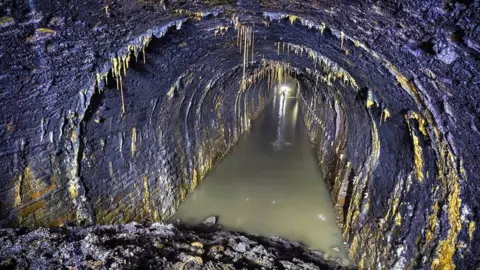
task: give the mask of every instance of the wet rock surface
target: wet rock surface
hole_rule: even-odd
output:
[[[29,230],[25,229],[10,229],[0,230],[0,268],[13,269],[201,269],[355,269],[351,267],[343,267],[336,262],[325,260],[319,252],[305,250],[300,244],[289,242],[279,238],[269,238],[224,231],[217,227],[207,226],[192,228],[179,228],[170,224],[156,223],[148,227],[135,223],[123,225],[97,226],[82,228],[76,227]]]
[[[394,268],[473,269],[480,264],[480,199],[480,168],[478,164],[480,149],[480,90],[480,24],[480,1],[263,1],[157,1],[131,0],[69,2],[54,0],[17,1],[4,0],[0,5],[0,227],[57,226],[71,222],[81,225],[165,220],[219,159],[232,147],[269,100],[273,78],[286,71],[298,80],[304,102],[301,110],[314,144],[353,259],[365,267]],[[254,45],[254,59],[245,68],[246,54],[239,50],[240,37]]]

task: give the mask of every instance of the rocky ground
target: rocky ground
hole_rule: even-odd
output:
[[[193,228],[186,228],[169,224],[156,223],[147,228],[134,222],[126,225],[118,225],[83,227],[43,228],[34,230],[22,229],[8,229],[0,230],[0,269],[7,269],[346,269],[335,261],[329,261],[323,258],[321,253],[304,249],[300,244],[289,242],[279,238],[269,238],[225,231],[217,227],[204,225]]]

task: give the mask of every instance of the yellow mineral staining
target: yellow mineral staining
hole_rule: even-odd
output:
[[[448,203],[448,211],[449,227],[447,235],[439,244],[436,251],[437,257],[432,263],[431,269],[451,269],[455,268],[453,261],[453,255],[455,251],[456,241],[458,235],[462,228],[460,216],[461,202],[460,196],[461,192],[460,185],[460,181],[466,181],[466,175],[462,174],[463,168],[462,164],[458,162],[457,158],[452,152],[451,147],[446,141],[443,135],[438,128],[432,113],[428,110],[426,105],[416,86],[391,63],[359,41],[344,35],[349,39],[358,47],[364,50],[376,59],[382,62],[384,66],[396,79],[401,86],[414,100],[422,111],[422,117],[418,119],[419,123],[419,130],[425,137],[428,134],[427,127],[432,130],[432,135],[433,147],[436,148],[436,159],[438,170],[437,177],[446,191]],[[359,202],[354,194],[353,199],[348,211],[347,217],[347,221],[344,228],[344,234],[347,234],[349,230],[349,223],[355,220],[357,215]],[[359,178],[358,176],[353,180],[357,182],[354,186],[358,185]],[[323,25],[317,28],[322,32]]]
[[[347,216],[344,227],[343,228],[343,235],[345,239],[348,239],[348,235],[350,232],[350,224],[353,224],[353,220],[354,222],[359,214],[358,207],[360,203],[361,196],[360,192],[355,192],[354,193],[351,204],[349,206],[348,213],[347,211]],[[360,180],[360,177],[364,177],[361,175],[355,175],[353,179],[353,186],[356,187],[356,191],[358,190],[358,184]],[[350,250],[354,255],[355,253],[353,248],[352,250],[353,244],[353,240],[355,240],[355,236],[351,242],[351,246]]]
[[[351,257],[355,257],[354,256],[357,252],[359,244],[358,235],[354,235],[352,240],[350,242],[349,254]],[[361,268],[359,269],[363,269],[365,268]],[[359,266],[360,268],[360,265]]]
[[[420,97],[418,91],[414,85],[402,74],[398,71],[398,70],[392,63],[385,59],[384,59],[374,51],[370,49],[364,44],[359,41],[352,38],[348,38],[354,42],[355,46],[362,48],[364,50],[375,58],[381,61],[384,65],[396,79],[400,84],[407,92],[410,95],[414,98],[417,103],[419,103]]]
[[[371,108],[374,104],[375,106],[375,102],[371,99],[367,99],[366,103],[366,107],[369,108]]]
[[[198,182],[198,173],[196,169],[194,168],[193,172],[192,187],[193,188],[197,186]]]
[[[1,18],[0,16],[0,27],[5,27],[10,25],[14,23],[15,22],[13,18],[11,17],[6,16],[2,16]]]
[[[51,180],[51,184],[48,186],[42,181],[36,180],[33,172],[29,166],[27,166],[22,173],[18,178],[18,181],[15,181],[15,193],[14,206],[18,209],[20,209],[17,215],[21,224],[22,222],[22,218],[36,211],[46,205],[46,200],[37,200],[42,197],[43,197],[51,192],[56,189],[56,178],[54,175]],[[27,204],[27,206],[23,206]]]
[[[414,156],[415,169],[417,177],[420,182],[422,182],[424,178],[423,169],[423,160],[422,149],[419,142],[419,138],[413,134],[410,135],[412,135],[414,151]]]
[[[185,199],[188,192],[187,189],[182,186],[181,185],[178,191],[179,197],[179,201],[181,202],[185,200],[183,199]]]
[[[409,121],[408,120],[408,115],[407,118],[407,124],[410,131],[410,135],[412,139],[413,145],[414,159],[415,171],[419,182],[422,182],[424,178],[423,169],[423,150],[421,146],[420,145],[420,140],[418,136],[415,133]]]
[[[201,21],[204,16],[205,18],[206,14],[203,12],[194,12],[193,14],[193,18],[198,21]]]
[[[71,182],[68,188],[68,190],[72,199],[74,199],[78,197],[78,190],[76,186],[72,183]]]
[[[403,190],[404,180],[402,179],[398,179],[394,189],[394,191],[388,202],[389,208],[388,206],[388,211],[385,217],[385,221],[389,220],[390,217],[398,215],[398,208],[400,204],[400,198],[402,194]]]
[[[376,99],[375,100],[373,92],[369,90],[367,95],[366,106],[367,108],[371,108],[374,104],[377,108],[378,106]]]
[[[35,200],[42,196],[43,196],[51,192],[56,189],[56,178],[54,175],[51,180],[51,184],[43,189],[38,191],[33,192],[31,196],[32,200]]]
[[[57,32],[53,30],[48,28],[39,28],[37,29],[36,30],[36,34],[42,34],[55,35],[56,33]]]
[[[455,269],[455,265],[453,261],[453,257],[456,250],[455,245],[456,237],[454,238],[448,238],[450,235],[446,239],[441,241],[439,246],[437,250],[437,255],[439,256],[432,261],[431,269],[439,270],[450,269]]]
[[[468,232],[470,241],[474,240],[473,239],[473,234],[475,230],[476,226],[476,223],[474,221],[470,221],[469,223]]]
[[[396,215],[395,216],[395,220],[394,218],[395,225],[400,226],[401,226],[402,217],[398,211]]]
[[[390,111],[386,108],[385,108],[382,113],[383,115],[383,121],[386,122],[391,116],[391,115]]]
[[[361,212],[367,212],[369,207],[368,203],[361,206],[362,197],[366,196],[363,192],[364,188],[368,183],[368,181],[371,177],[372,172],[378,165],[381,147],[377,127],[375,121],[371,121],[372,125],[371,134],[371,141],[372,149],[369,156],[365,162],[364,169],[360,171],[360,173],[353,178],[353,186],[354,188],[351,202],[348,209],[347,216],[343,230],[343,235],[346,240],[352,239],[351,244],[350,253],[353,258],[357,251],[357,247],[352,249],[354,241],[358,241],[357,234],[351,235],[350,227],[355,225],[359,218]]]
[[[70,139],[72,142],[76,142],[77,140],[77,134],[75,130],[72,130],[71,134]]]
[[[45,200],[41,200],[36,202],[35,202],[21,209],[18,214],[19,217],[24,217],[28,215],[33,213],[46,205],[46,201]]]
[[[366,269],[365,264],[365,260],[363,256],[362,257],[358,264],[359,269]]]
[[[435,202],[433,206],[430,214],[427,221],[427,226],[425,236],[427,245],[431,240],[432,240],[435,234],[437,226],[438,226],[438,211],[439,209],[438,202]]]
[[[215,36],[219,35],[222,36],[226,34],[224,33],[227,33],[229,29],[229,26],[217,26],[214,32]]]
[[[149,203],[150,197],[150,193],[148,184],[148,180],[147,176],[144,176],[143,179],[144,196],[143,201],[144,199],[144,211],[146,216],[149,216],[151,211],[150,208],[150,201]]]
[[[441,157],[436,161],[439,168],[439,174],[438,176],[442,182],[446,183],[448,190],[448,208],[449,230],[446,238],[440,242],[437,248],[437,258],[432,263],[432,269],[454,269],[455,265],[453,261],[453,256],[456,249],[456,240],[458,235],[462,228],[460,211],[461,207],[460,190],[460,180],[456,171],[454,171],[455,165],[455,158],[450,151],[440,153]],[[441,142],[440,144],[442,148],[446,148],[445,142]],[[447,170],[442,170],[445,166]]]
[[[326,28],[326,24],[324,23],[323,23],[319,26],[319,30],[322,35],[323,35]]]
[[[97,73],[95,75],[95,82],[97,87],[99,91],[100,92],[101,92],[100,85],[103,80],[106,83],[108,83],[108,72],[103,74]]]
[[[288,18],[291,24],[293,24],[298,18],[298,16],[293,15],[289,15]]]
[[[408,116],[409,119],[415,119],[418,121],[419,131],[425,136],[427,136],[426,121],[421,115],[415,112],[410,112]]]
[[[349,84],[353,89],[358,90],[357,84],[354,78],[345,70],[339,66],[339,65],[328,58],[308,47],[294,44],[290,43],[286,43],[287,50],[301,57],[304,52],[307,56],[313,63],[315,67],[320,67],[326,75],[317,75],[317,81],[319,79],[326,84],[331,86],[334,81],[339,80],[345,86]]]
[[[172,86],[167,93],[166,96],[170,99],[174,97],[175,90],[175,86]]]
[[[131,156],[133,157],[135,155],[136,149],[137,135],[137,131],[135,127],[132,128],[131,146]]]
[[[203,248],[203,244],[200,242],[192,242],[191,245],[192,247]]]
[[[428,134],[427,129],[427,125],[433,129],[434,141],[436,142],[437,156],[438,177],[447,191],[448,197],[448,204],[449,230],[446,238],[441,241],[437,248],[437,258],[432,262],[431,269],[451,269],[455,268],[453,261],[453,255],[455,251],[456,239],[462,227],[460,216],[461,201],[460,196],[460,177],[462,170],[462,165],[457,166],[456,161],[457,158],[452,154],[451,148],[446,142],[443,136],[438,129],[434,118],[430,111],[425,110],[422,117],[417,114],[411,114],[411,117],[417,119],[419,123],[419,131],[425,136]],[[420,108],[425,108],[426,106],[415,84],[411,82],[402,74],[398,70],[392,63],[382,58],[376,53],[368,48],[363,44],[359,42],[355,42],[356,45],[364,49],[374,57],[382,61],[384,65],[396,79],[402,87],[415,101]],[[420,148],[416,148],[416,171],[419,171],[421,153]],[[463,174],[461,178],[467,178]],[[417,178],[422,179],[423,175]]]
[[[29,166],[27,166],[22,173],[18,178],[18,181],[15,182],[15,197],[14,204],[17,208],[18,207],[22,204],[22,196],[32,188],[31,183],[34,178],[33,174]]]

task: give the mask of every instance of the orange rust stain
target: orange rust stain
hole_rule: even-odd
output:
[[[41,192],[39,191],[35,191],[37,192],[33,192],[31,196],[31,199],[34,200],[40,197],[41,196]]]
[[[18,215],[22,217],[26,216],[36,211],[46,205],[46,201],[45,200],[41,200],[41,201],[36,202],[29,205],[20,210],[19,214]]]
[[[60,217],[55,220],[48,225],[51,227],[56,227],[64,225],[64,224],[68,219],[69,221],[70,216],[69,215],[65,215],[65,216]]]
[[[31,199],[34,200],[38,199],[40,197],[48,194],[54,190],[56,189],[56,177],[54,176],[53,175],[50,186],[47,187],[40,191],[36,191],[31,194]]]

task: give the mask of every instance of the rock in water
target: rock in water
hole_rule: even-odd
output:
[[[217,221],[217,217],[215,216],[211,216],[209,217],[202,222],[202,224],[209,226],[211,226],[216,225]]]

